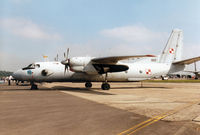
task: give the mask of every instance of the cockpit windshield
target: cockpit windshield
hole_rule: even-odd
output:
[[[22,68],[22,70],[33,69],[41,67],[40,66],[40,64],[31,64],[26,67]]]

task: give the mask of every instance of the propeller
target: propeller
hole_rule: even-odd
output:
[[[54,59],[56,61],[58,61],[58,53]]]
[[[58,62],[58,55],[57,53],[56,59]]]
[[[67,56],[64,51],[64,58],[66,59],[60,62],[64,65],[65,65],[64,72],[65,75],[67,69],[68,72],[70,70],[68,69],[70,66],[69,52],[69,47],[67,50]]]

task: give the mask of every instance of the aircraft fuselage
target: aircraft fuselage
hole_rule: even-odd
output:
[[[16,78],[21,81],[40,82],[100,82],[104,81],[105,77],[105,74],[89,74],[82,72],[73,72],[69,70],[64,73],[64,68],[66,67],[59,62],[39,62],[34,64],[39,65],[39,66],[33,69],[21,69],[14,73],[14,78]],[[126,71],[122,72],[118,72],[108,73],[108,78],[106,79],[110,82],[120,82],[135,81],[139,81],[161,76],[167,74],[169,70],[171,65],[170,64],[162,63],[155,63],[151,62],[153,63],[126,63],[126,65],[130,68]]]

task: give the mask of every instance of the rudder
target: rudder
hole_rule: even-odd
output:
[[[182,58],[182,52],[183,40],[182,42],[183,38],[183,34],[182,30],[178,29],[174,29],[171,34],[165,47],[160,57],[159,62],[162,63],[170,63],[181,60]]]

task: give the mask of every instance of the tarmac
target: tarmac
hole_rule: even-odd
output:
[[[112,88],[108,91],[100,90],[101,83],[93,83],[93,87],[89,89],[84,88],[84,83],[49,83],[39,84],[39,90],[30,90],[30,86],[26,84],[17,86],[13,84],[11,86],[7,86],[7,84],[0,84],[0,135],[38,135],[42,134],[55,135],[73,135],[77,134],[82,135],[145,135],[200,135],[200,83],[156,83],[144,82],[142,88],[140,83],[110,83]]]

